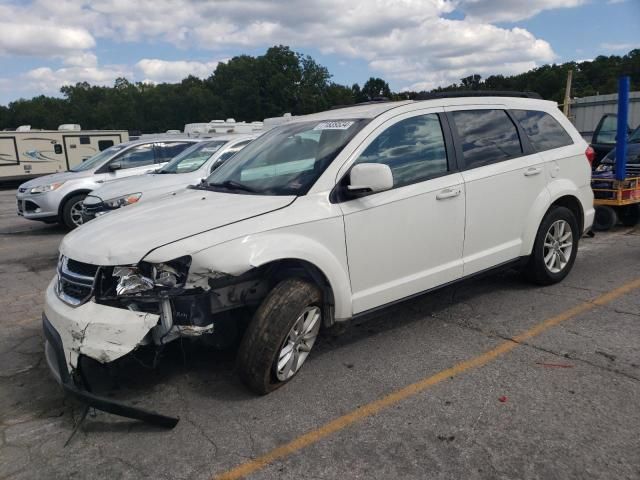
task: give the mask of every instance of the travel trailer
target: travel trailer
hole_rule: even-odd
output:
[[[212,120],[207,123],[195,123],[185,124],[183,133],[189,137],[196,137],[209,136],[217,134],[237,133],[238,134],[249,134],[263,131],[263,122],[255,121],[250,123],[244,122],[237,122],[232,117],[225,120]]]
[[[129,140],[128,132],[124,130],[92,130],[82,131],[80,125],[74,124],[61,125],[57,130],[35,130],[27,125],[20,126],[14,131],[0,131],[0,181],[27,179],[43,175],[66,171],[80,164],[85,160],[112,146]]]

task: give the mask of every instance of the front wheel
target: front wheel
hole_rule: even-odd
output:
[[[579,234],[578,223],[572,211],[564,207],[557,206],[551,209],[544,217],[537,233],[533,249],[525,269],[526,276],[532,281],[540,285],[550,285],[561,281],[568,275],[574,263],[578,248]]]
[[[65,203],[62,209],[62,222],[68,229],[74,229],[83,224],[82,207],[83,200],[86,198],[86,194],[77,194],[69,198]]]
[[[238,372],[245,384],[253,391],[259,394],[266,394],[280,387],[292,379],[300,370],[316,341],[322,321],[322,294],[316,286],[301,279],[291,278],[278,283],[265,298],[255,314],[244,335],[238,353],[237,362]]]

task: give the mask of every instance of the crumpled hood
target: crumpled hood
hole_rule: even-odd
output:
[[[19,188],[31,188],[42,185],[47,185],[53,183],[75,179],[91,176],[95,173],[91,170],[87,171],[73,172],[72,171],[62,172],[38,177],[21,184]]]
[[[90,195],[98,198],[103,201],[113,199],[122,196],[142,192],[143,194],[141,200],[145,201],[145,195],[150,196],[156,196],[160,193],[169,193],[184,188],[190,184],[196,184],[199,177],[185,173],[183,174],[152,174],[140,175],[121,179],[109,182],[92,191]],[[92,202],[90,198],[86,203],[91,204]]]
[[[61,253],[75,260],[96,265],[124,265],[137,263],[151,250],[184,238],[286,207],[295,200],[296,196],[268,196],[226,193],[189,189],[174,195],[150,203],[130,205],[95,219],[71,232],[64,237],[60,247]],[[192,253],[184,251],[184,256]]]

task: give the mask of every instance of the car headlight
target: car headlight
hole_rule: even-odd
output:
[[[125,195],[104,201],[103,203],[109,208],[115,209],[138,202],[142,196],[142,192],[137,192],[139,193],[134,193]]]
[[[191,256],[184,256],[171,261],[157,264],[153,264],[142,262],[136,266],[125,266],[115,267],[113,271],[113,276],[117,278],[116,291],[117,295],[130,295],[158,289],[168,289],[185,286],[191,261]]]
[[[33,194],[44,193],[55,190],[61,186],[66,182],[57,182],[55,183],[54,183],[43,185],[38,186],[31,188],[30,193]]]

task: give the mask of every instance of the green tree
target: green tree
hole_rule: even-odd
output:
[[[370,100],[382,97],[391,98],[391,92],[388,83],[383,80],[384,79],[371,77],[367,81],[362,88],[362,92],[363,96]]]

